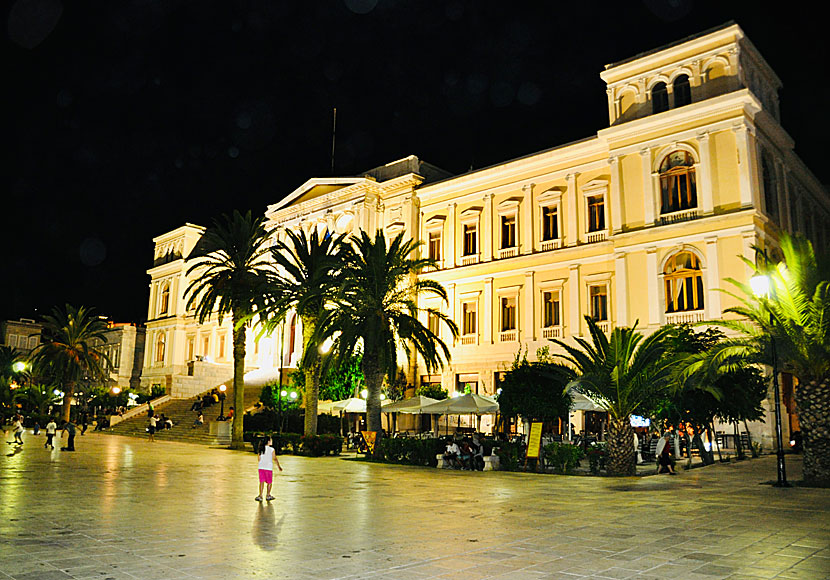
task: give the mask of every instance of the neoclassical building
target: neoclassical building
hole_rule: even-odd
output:
[[[454,342],[444,327],[440,335],[451,344],[452,359],[440,375],[428,375],[422,362],[413,360],[407,371],[411,384],[440,383],[450,391],[469,389],[489,394],[518,351],[527,348],[531,356],[550,339],[586,335],[585,315],[595,318],[603,329],[636,324],[646,332],[665,324],[720,318],[733,299],[719,291],[730,277],[745,281],[750,272],[740,258],[754,259],[753,245],[774,250],[778,231],[803,232],[819,247],[827,247],[830,224],[830,195],[794,152],[794,142],[780,124],[778,94],[782,83],[738,25],[730,24],[605,67],[600,74],[607,87],[609,126],[591,137],[454,177],[412,156],[354,177],[310,179],[264,213],[276,237],[291,227],[346,232],[384,230],[389,237],[402,231],[425,242],[421,250],[437,261],[439,268],[423,274],[445,285],[450,303],[426,302],[453,317],[462,333]],[[189,394],[214,386],[230,376],[230,323],[198,325],[184,307],[183,291],[188,282],[183,259],[204,230],[189,224],[158,237],[151,279],[143,385],[164,384],[175,394]],[[300,346],[298,320],[289,320],[283,337],[249,338],[249,366],[259,372],[295,364]],[[438,330],[438,320],[424,320]]]

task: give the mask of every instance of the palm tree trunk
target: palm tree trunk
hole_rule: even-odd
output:
[[[306,367],[305,380],[305,391],[303,399],[305,407],[304,426],[304,434],[308,436],[317,434],[318,404],[320,387],[321,367],[317,350],[318,346],[313,343],[314,332],[317,326],[317,320],[315,316],[301,316],[304,356],[312,353],[306,349],[314,349],[313,362]]]
[[[71,403],[73,398],[75,385],[75,381],[67,381],[64,385],[64,394],[62,406],[61,417],[63,422],[69,421],[71,412]]]
[[[800,380],[794,394],[803,441],[803,478],[806,483],[812,485],[830,485],[830,384],[826,379],[821,381],[817,380]]]
[[[636,456],[633,444],[634,438],[629,415],[621,418],[610,418],[607,438],[608,458],[607,468],[609,475],[627,476],[636,474]]]
[[[381,420],[381,410],[380,397],[383,379],[384,374],[377,361],[377,357],[372,355],[367,352],[362,357],[361,365],[364,376],[365,384],[367,391],[367,430],[379,433],[382,429]]]
[[[717,433],[715,430],[714,425],[712,422],[711,425],[711,430],[709,434],[711,444],[714,444],[717,450],[719,462],[723,462],[724,460],[720,446],[717,439]],[[707,425],[707,430],[710,429]]]
[[[244,449],[244,438],[244,380],[246,347],[245,325],[237,326],[237,321],[241,317],[241,313],[234,312],[232,317],[233,321],[233,378],[234,400],[234,410],[231,447],[235,449]]]
[[[757,458],[758,454],[756,450],[753,445],[753,442],[750,430],[748,426],[748,422],[744,418],[743,423],[746,430],[749,449],[752,458]]]

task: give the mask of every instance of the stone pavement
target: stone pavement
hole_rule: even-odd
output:
[[[42,438],[27,433],[21,452],[6,444],[0,455],[0,579],[37,580],[70,579],[286,578],[297,579],[371,578],[395,579],[452,578],[460,579],[645,578],[715,579],[722,578],[830,578],[830,490],[796,488],[784,490],[758,484],[775,477],[774,457],[689,471],[678,475],[618,479],[486,472],[463,472],[376,464],[332,458],[283,457],[284,472],[275,476],[276,501],[264,505],[253,501],[257,488],[255,455],[193,445],[93,434],[77,438],[77,453],[44,450]],[[799,458],[788,458],[791,478],[799,478]]]

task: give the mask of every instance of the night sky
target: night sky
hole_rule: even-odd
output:
[[[330,175],[332,108],[337,107],[336,175],[351,175],[411,154],[456,174],[594,135],[608,123],[605,87],[598,75],[605,65],[735,19],[784,82],[781,119],[803,159],[825,184],[829,178],[821,139],[829,134],[826,23],[809,11],[799,14],[797,2],[768,11],[762,3],[670,1],[538,3],[443,0],[225,1],[136,0],[62,3],[58,0],[19,0],[4,3],[4,135],[7,145],[2,161],[2,225],[4,256],[0,318],[38,317],[63,302],[91,306],[118,321],[144,322],[154,237],[186,222],[209,225],[214,216],[237,209],[259,213],[310,178]]]

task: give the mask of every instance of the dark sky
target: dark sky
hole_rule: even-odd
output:
[[[605,65],[735,19],[783,80],[782,119],[802,157],[825,184],[829,177],[820,143],[830,130],[826,109],[828,91],[826,25],[822,19],[781,5],[770,13],[760,3],[635,0],[627,3],[550,1],[537,3],[448,0],[220,1],[135,0],[62,3],[58,0],[20,0],[4,3],[4,133],[8,146],[2,160],[4,268],[0,294],[0,318],[39,316],[63,302],[92,306],[119,321],[144,321],[154,237],[187,221],[208,226],[214,216],[237,209],[259,213],[311,177],[330,175],[332,107],[338,107],[336,174],[350,175],[413,153],[456,174],[592,135],[607,124],[606,93],[599,74]]]

